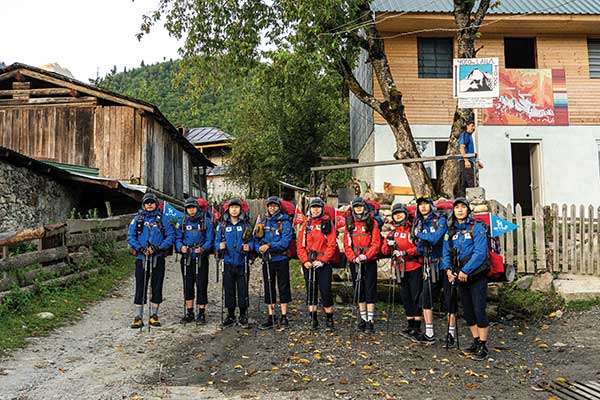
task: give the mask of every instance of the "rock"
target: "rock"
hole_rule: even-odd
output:
[[[497,300],[499,297],[499,293],[502,286],[502,283],[492,283],[488,285],[487,291],[487,295],[488,299],[493,300]]]
[[[488,212],[488,206],[484,204],[480,205],[476,205],[472,207],[472,211],[475,213],[481,213]]]
[[[558,279],[554,280],[553,285],[556,292],[564,298],[567,302],[579,300],[592,300],[600,297],[600,278],[596,277],[583,275],[561,274]]]
[[[344,303],[342,298],[340,297],[342,296],[336,295],[335,298],[335,302],[338,304],[342,304]]]
[[[466,188],[466,196],[469,201],[485,201],[486,196],[485,193],[485,189],[482,187],[476,187],[474,188]]]
[[[530,290],[546,293],[550,292],[552,289],[553,276],[550,272],[546,272],[539,275],[535,275],[533,278],[533,281],[531,285]]]
[[[564,343],[560,342],[557,342],[553,344],[553,346],[559,348],[568,346]]]
[[[53,313],[49,312],[41,312],[37,314],[37,317],[43,319],[52,319],[56,316]]]
[[[486,308],[486,311],[489,319],[492,320],[496,320],[498,316],[498,305],[496,304],[488,304]]]
[[[505,319],[508,321],[512,321],[510,320],[514,319],[514,315],[512,314],[507,314],[505,317]]]
[[[533,276],[529,275],[521,277],[517,280],[516,284],[519,288],[524,289],[529,289],[532,284],[533,280]]]

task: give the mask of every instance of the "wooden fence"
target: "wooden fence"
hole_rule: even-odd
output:
[[[600,207],[568,205],[564,204],[543,207],[538,204],[534,209],[533,216],[523,216],[521,206],[517,204],[514,208],[509,204],[505,207],[499,207],[494,211],[497,215],[518,225],[518,229],[501,236],[502,248],[506,263],[515,265],[518,273],[534,273],[546,271],[553,272],[564,272],[600,276]]]
[[[94,244],[111,241],[121,242],[125,240],[127,235],[127,228],[133,216],[132,214],[102,219],[84,219],[70,220],[64,223],[49,225],[17,232],[8,232],[0,233],[0,246],[2,253],[0,260],[0,300],[5,297],[15,284],[23,290],[31,291],[40,283],[65,283],[95,273],[98,269],[84,270],[85,261],[91,257],[91,248]],[[12,245],[30,243],[22,254],[11,255],[9,250]]]

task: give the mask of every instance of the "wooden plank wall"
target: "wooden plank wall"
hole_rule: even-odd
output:
[[[62,163],[82,165],[94,167],[94,159],[92,138],[94,126],[94,111],[93,107],[82,106],[78,107],[58,107],[4,108],[0,109],[0,145],[14,150],[33,158],[50,160]]]
[[[385,40],[385,46],[391,68],[399,88],[403,93],[407,116],[411,123],[422,124],[451,124],[456,103],[452,96],[452,79],[418,79],[417,36],[402,36]],[[552,35],[548,34],[538,35],[533,31],[530,36],[536,36],[538,68],[565,68],[567,80],[567,93],[569,105],[569,119],[571,125],[593,125],[600,124],[600,115],[597,111],[597,100],[600,96],[600,79],[590,79],[587,46],[587,37],[583,35]],[[498,57],[502,69],[504,65],[504,54],[503,35],[486,33],[476,43],[475,48],[483,46],[477,57]],[[374,89],[376,96],[382,95],[374,77]],[[375,114],[375,123],[382,124],[386,123],[379,115]],[[394,36],[394,33],[382,32],[383,37]]]
[[[183,189],[183,155],[184,151],[181,146],[161,124],[154,120],[149,116],[144,115],[142,118],[142,124],[143,134],[146,139],[145,160],[144,158],[145,170],[145,176],[142,182],[173,197],[182,198],[184,192],[190,192]]]

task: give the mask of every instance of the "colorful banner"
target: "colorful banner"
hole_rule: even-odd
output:
[[[460,99],[474,99],[497,98],[499,94],[499,58],[472,58],[468,59],[453,59],[453,97]]]
[[[485,223],[491,229],[490,233],[492,237],[496,237],[518,228],[518,225],[498,217],[490,213],[480,213],[476,214],[472,214],[474,218]]]
[[[564,69],[502,69],[500,73],[500,96],[495,100],[492,108],[484,109],[482,122],[486,125],[568,125],[568,103],[566,85],[566,77]]]
[[[178,210],[167,202],[165,201],[164,203],[163,216],[169,220],[175,219],[179,219],[183,217],[183,212],[182,212]]]

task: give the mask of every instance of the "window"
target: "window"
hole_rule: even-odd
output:
[[[453,48],[453,38],[418,38],[417,42],[418,46],[418,78],[452,78]]]
[[[600,78],[600,39],[588,39],[588,53],[590,74],[590,78]]]
[[[534,69],[536,68],[536,38],[504,38],[505,68]]]

